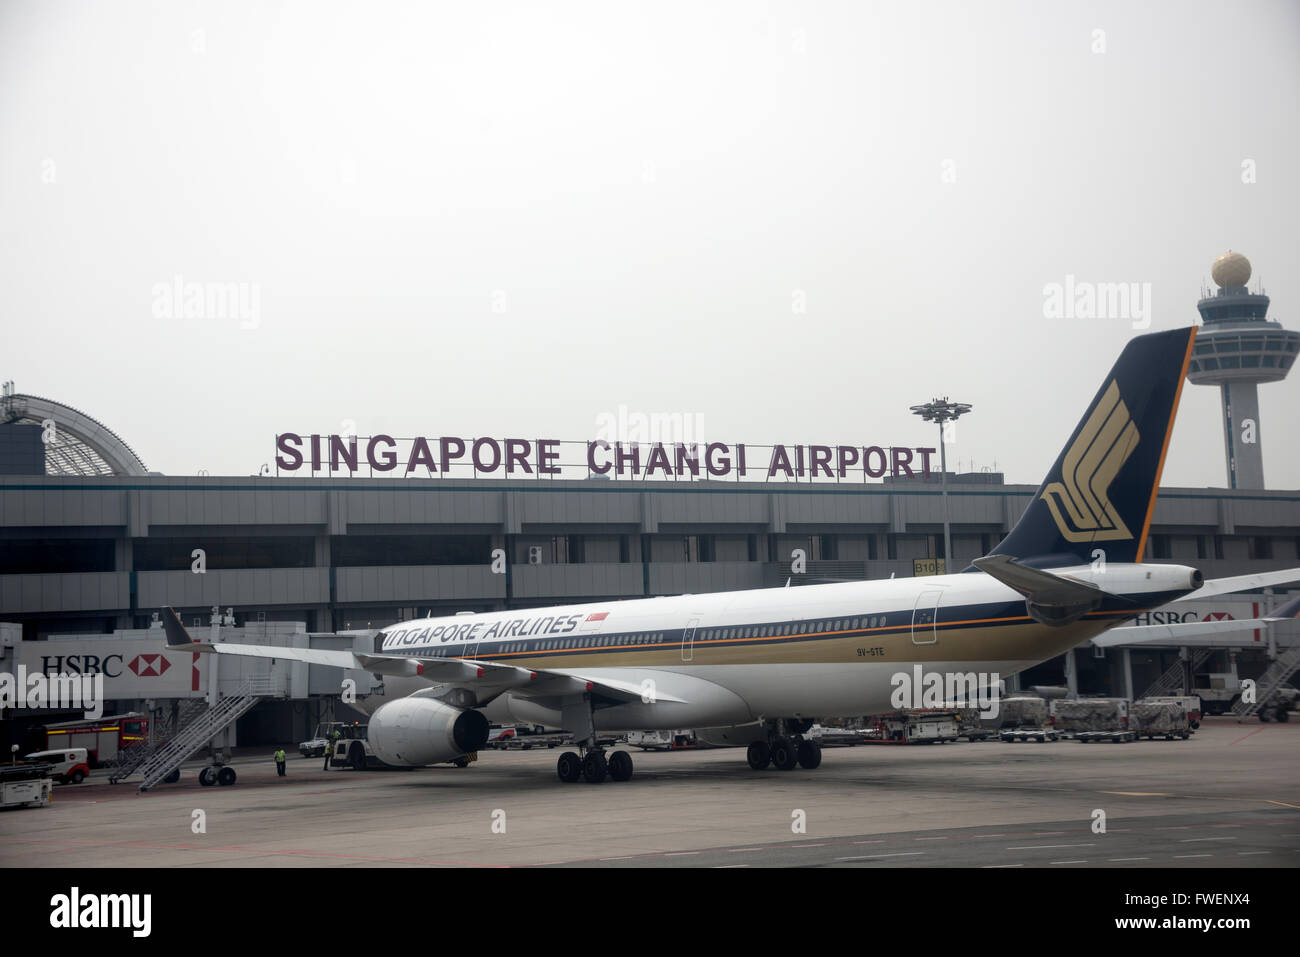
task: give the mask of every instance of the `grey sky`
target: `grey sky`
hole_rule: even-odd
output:
[[[701,416],[708,437],[723,441],[931,445],[935,436],[906,407],[942,393],[975,405],[950,454],[1030,484],[1040,480],[1134,326],[1128,318],[1046,319],[1044,286],[1053,282],[1150,283],[1152,331],[1190,324],[1213,258],[1230,247],[1248,255],[1283,324],[1300,329],[1300,5],[1293,3],[520,3],[516,4],[0,2],[0,286],[4,292],[0,378],[83,409],[123,435],[155,471],[246,475],[272,459],[276,431],[336,433],[350,419],[361,433],[588,439],[603,411],[677,412]],[[1217,389],[1188,386],[1165,472],[1168,485],[1224,485]],[[1270,487],[1300,488],[1300,372],[1260,390],[1265,472]],[[239,282],[259,297],[257,319],[159,317],[156,285]]]

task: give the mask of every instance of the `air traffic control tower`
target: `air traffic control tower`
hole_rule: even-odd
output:
[[[1264,489],[1258,384],[1283,380],[1300,352],[1300,333],[1283,329],[1279,323],[1266,318],[1270,300],[1259,287],[1253,294],[1245,287],[1251,276],[1251,265],[1245,256],[1231,250],[1214,260],[1211,276],[1219,289],[1211,295],[1207,289],[1197,306],[1204,323],[1198,333],[1187,377],[1194,384],[1218,385],[1221,389],[1228,484],[1233,489]]]

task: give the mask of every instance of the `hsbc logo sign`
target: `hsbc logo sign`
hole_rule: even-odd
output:
[[[1185,622],[1235,620],[1234,615],[1225,611],[1212,611],[1204,613],[1193,610],[1183,612],[1173,611],[1161,611],[1147,612],[1136,616],[1133,620],[1136,625],[1143,625],[1176,624]]]
[[[172,666],[164,655],[160,653],[154,654],[140,654],[133,658],[127,665],[128,669],[139,677],[160,677]]]
[[[107,700],[119,701],[132,699],[197,696],[206,685],[207,666],[197,654],[165,651],[160,630],[149,638],[117,640],[103,636],[53,639],[46,641],[22,642],[16,647],[15,664],[24,664],[30,673],[85,675],[102,675],[105,682],[104,694]]]

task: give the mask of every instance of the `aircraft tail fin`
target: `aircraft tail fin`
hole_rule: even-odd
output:
[[[1120,563],[1140,562],[1144,551],[1159,482],[1196,331],[1193,327],[1135,337],[1126,345],[1020,521],[990,555],[1009,555],[1024,564],[1048,567],[1089,563],[1098,558]]]

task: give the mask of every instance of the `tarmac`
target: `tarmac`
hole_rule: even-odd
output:
[[[1268,724],[1210,717],[1190,740],[1084,744],[1075,741],[827,748],[818,770],[752,771],[741,749],[633,753],[636,773],[630,782],[561,783],[553,770],[560,750],[486,751],[466,769],[440,766],[408,771],[322,770],[322,761],[290,754],[286,778],[278,778],[270,754],[236,758],[238,782],[229,787],[197,785],[197,764],[187,765],[179,782],[142,793],[130,782],[110,786],[99,772],[83,785],[58,786],[48,807],[0,811],[0,867],[113,867],[580,866],[805,867],[1297,867],[1300,852],[1300,723]]]

